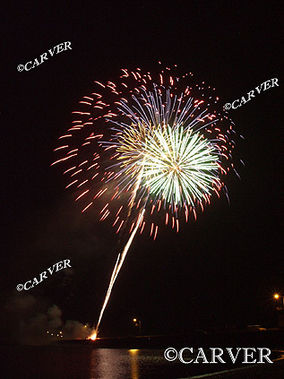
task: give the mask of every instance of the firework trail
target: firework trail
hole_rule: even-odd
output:
[[[128,241],[125,246],[121,255],[119,254],[115,265],[112,274],[105,298],[99,315],[98,322],[97,322],[95,330],[90,337],[90,339],[96,339],[103,314],[108,303],[112,290],[113,286],[122,266],[135,235],[140,224],[143,219],[144,212],[144,208],[139,216],[135,227],[131,234],[131,235]]]
[[[127,254],[138,228],[141,224],[144,214],[145,210],[144,208],[140,214],[139,214],[137,222],[135,227],[131,234],[129,239],[125,246],[121,255],[119,254],[116,261],[111,277],[108,288],[106,294],[99,316],[98,321],[96,325],[95,331],[91,334],[90,339],[96,339],[103,314],[108,303],[112,290],[113,286],[122,266]],[[132,209],[133,204],[141,181],[143,170],[143,165],[132,195],[129,208],[128,217],[130,216]]]
[[[146,230],[154,240],[161,224],[169,225],[178,232],[182,221],[188,222],[191,218],[196,219],[197,213],[204,210],[204,206],[210,203],[213,196],[219,197],[222,190],[227,195],[224,177],[230,171],[236,172],[233,161],[236,134],[233,123],[219,104],[219,99],[215,94],[215,89],[208,86],[195,84],[191,72],[180,76],[176,75],[177,68],[166,68],[153,75],[138,68],[132,71],[123,68],[121,75],[116,83],[110,81],[103,83],[96,81],[94,92],[79,101],[80,109],[73,112],[75,118],[67,132],[59,138],[59,146],[53,150],[60,156],[52,164],[64,164],[64,176],[69,178],[66,188],[72,188],[76,195],[75,201],[82,203],[82,213],[94,206],[100,222],[109,218],[117,233],[128,232],[131,236],[116,261],[94,335],[96,336],[105,309],[109,300],[112,289],[134,237],[139,229],[140,235]]]

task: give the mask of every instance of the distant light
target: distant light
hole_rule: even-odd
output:
[[[135,318],[133,318],[133,322],[137,322],[137,319]]]
[[[279,299],[280,297],[281,296],[277,293],[274,294],[274,299]]]

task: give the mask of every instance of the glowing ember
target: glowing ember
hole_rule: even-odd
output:
[[[94,341],[97,339],[97,332],[95,331],[86,339]]]

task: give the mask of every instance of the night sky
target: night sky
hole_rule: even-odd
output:
[[[140,1],[102,2],[95,1],[75,7],[66,2],[66,6],[49,6],[25,1],[2,12],[1,105],[0,109],[2,138],[2,206],[1,303],[5,304],[14,296],[34,295],[41,310],[56,303],[62,311],[64,319],[96,322],[117,252],[117,236],[109,223],[98,223],[93,211],[82,214],[71,193],[64,190],[65,183],[58,167],[50,167],[57,138],[68,128],[72,120],[71,114],[81,97],[92,91],[92,81],[115,80],[122,67],[143,67],[156,70],[159,59],[166,64],[178,64],[181,71],[191,71],[198,78],[214,86],[223,103],[232,102],[268,79],[278,78],[280,86],[261,93],[249,102],[229,113],[239,133],[245,137],[238,148],[245,165],[239,171],[241,180],[232,175],[226,182],[229,190],[230,206],[224,195],[209,206],[196,222],[183,225],[180,233],[176,234],[169,229],[161,230],[155,243],[146,234],[136,238],[117,281],[100,332],[106,335],[126,333],[132,316],[142,319],[144,333],[180,333],[200,328],[262,324],[273,325],[275,318],[272,295],[275,290],[284,291],[282,241],[280,228],[281,212],[280,186],[281,182],[281,120],[281,61],[280,2],[274,1],[264,6],[257,2],[241,7],[235,2],[176,1],[169,3]],[[71,259],[72,271],[59,271],[29,292],[17,294],[16,285],[31,279],[55,263],[66,258]],[[28,72],[17,72],[17,65],[38,57],[58,43],[71,40],[72,49],[56,55]]]

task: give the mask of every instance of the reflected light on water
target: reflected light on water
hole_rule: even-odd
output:
[[[135,379],[139,379],[139,349],[131,349],[127,351],[124,349],[94,349],[91,354],[90,374],[89,379],[123,379],[128,378]]]
[[[131,368],[131,379],[139,379],[139,373],[138,358],[138,354],[139,350],[137,349],[132,349],[128,350],[129,354],[130,354]]]

